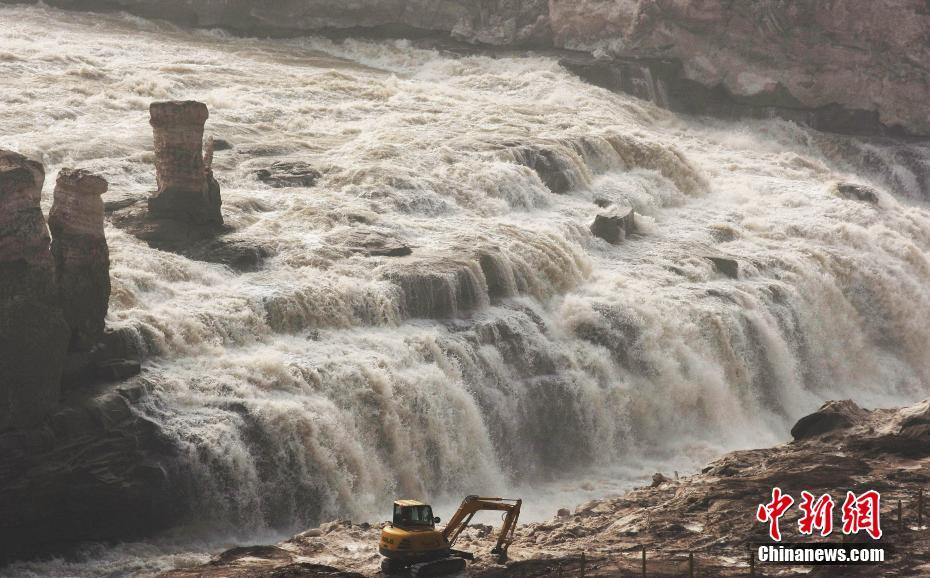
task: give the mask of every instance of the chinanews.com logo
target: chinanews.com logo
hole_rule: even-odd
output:
[[[767,524],[769,537],[778,544],[757,544],[756,559],[761,563],[792,564],[872,564],[884,562],[889,551],[888,545],[864,543],[845,543],[845,537],[859,535],[865,539],[880,540],[883,534],[880,521],[881,497],[879,492],[871,490],[858,494],[848,490],[840,508],[841,520],[839,530],[844,537],[844,543],[781,543],[783,538],[781,519],[795,504],[794,498],[776,487],[772,489],[771,501],[758,506],[755,520]],[[817,496],[802,490],[798,505],[801,515],[797,522],[797,531],[800,536],[818,536],[826,538],[834,533],[834,512],[838,503],[828,493]]]

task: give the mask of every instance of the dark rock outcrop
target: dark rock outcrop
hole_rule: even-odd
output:
[[[91,350],[83,352],[70,352],[66,360],[61,379],[62,386],[66,391],[78,387],[99,383],[123,381],[140,373],[144,357],[143,347],[132,330],[126,326],[119,328],[106,328]]]
[[[110,293],[109,252],[104,233],[104,207],[100,196],[107,191],[108,184],[103,178],[83,170],[62,169],[57,178],[53,203],[49,216],[49,226],[53,239],[51,247],[56,266],[58,288],[65,319],[71,330],[69,349],[73,351],[89,351],[103,335]]]
[[[9,151],[0,150],[0,353],[0,431],[10,428],[27,427],[38,423],[55,408],[59,400],[61,371],[70,336],[70,331],[59,303],[54,261],[50,248],[50,237],[40,205],[41,192],[44,181],[44,170],[41,164]]]
[[[850,428],[863,422],[868,415],[867,411],[862,409],[851,400],[843,400],[841,401],[832,401],[825,404],[816,412],[800,419],[791,430],[791,434],[794,439],[798,440],[811,438],[831,432]]]
[[[203,139],[204,125],[209,115],[206,105],[195,101],[153,102],[150,107],[150,122],[153,128],[158,190],[155,196],[149,199],[149,211],[153,217],[179,220],[199,225],[222,225],[220,188],[213,176],[209,162],[205,162],[203,151]]]
[[[397,235],[388,230],[384,230],[371,227],[354,227],[346,230],[337,232],[327,236],[327,242],[351,254],[360,254],[368,256],[403,257],[412,254],[412,248]]]
[[[875,205],[879,203],[879,195],[877,191],[865,185],[850,183],[838,183],[835,188],[836,195],[844,199],[860,201]]]
[[[595,219],[590,228],[592,234],[612,244],[619,244],[630,234],[635,233],[635,214],[631,208],[627,207],[620,208],[618,207],[596,215]]]
[[[185,503],[177,457],[179,451],[163,434],[157,424],[137,414],[130,405],[146,392],[140,386],[129,386],[71,403],[48,419],[47,427],[0,433],[0,539],[4,545],[0,552],[0,563],[50,553],[62,552],[82,541],[124,541],[150,534],[175,523],[189,505]]]
[[[212,150],[217,152],[221,151],[225,151],[233,149],[234,147],[230,142],[224,139],[213,138],[211,137],[209,141],[212,145]]]
[[[255,171],[256,179],[272,187],[278,188],[289,187],[313,187],[322,175],[319,171],[302,161],[276,161],[268,168]]]
[[[705,253],[700,256],[710,262],[716,272],[724,275],[735,280],[739,277],[739,263],[736,259],[723,255],[715,253]]]
[[[187,249],[179,251],[190,259],[221,264],[239,272],[249,272],[259,270],[263,265],[266,259],[273,256],[274,252],[271,248],[250,240],[224,237],[196,243]]]

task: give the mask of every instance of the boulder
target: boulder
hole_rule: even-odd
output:
[[[626,207],[620,208],[618,207],[598,214],[595,219],[590,228],[592,234],[612,244],[619,244],[630,234],[635,233],[635,214],[632,208]]]
[[[109,254],[104,232],[104,206],[100,196],[107,191],[108,185],[104,179],[84,170],[62,169],[57,178],[53,203],[49,216],[49,225],[53,238],[51,249],[55,259],[60,303],[71,332],[69,350],[74,351],[89,351],[102,336],[111,288],[109,274]]]
[[[850,183],[838,183],[834,189],[837,196],[844,199],[864,202],[875,205],[879,203],[879,193],[874,189],[865,185]]]
[[[180,252],[187,257],[196,260],[221,264],[240,272],[258,271],[263,265],[265,260],[273,255],[274,251],[268,247],[253,240],[222,237],[195,243],[187,249]]]
[[[44,183],[44,169],[41,164],[10,151],[0,150],[0,353],[0,430],[33,426],[39,423],[57,406],[60,392],[60,377],[70,336],[70,331],[59,303],[54,261],[50,247],[50,237],[40,205],[41,190]]]
[[[156,171],[158,190],[148,203],[149,211],[153,217],[174,219],[201,225],[222,225],[220,188],[213,176],[209,155],[205,158],[203,152],[203,141],[204,125],[209,115],[206,105],[195,101],[153,102],[150,107],[150,123],[153,127]]]
[[[864,421],[868,416],[868,412],[850,400],[829,401],[816,412],[800,419],[791,430],[792,437],[796,440],[808,439],[828,433],[850,428]]]
[[[739,275],[739,264],[737,260],[733,258],[718,254],[704,254],[700,256],[709,261],[717,272],[733,279],[737,279]]]
[[[370,227],[355,227],[331,234],[327,237],[326,241],[350,253],[361,254],[369,256],[377,256],[400,257],[412,254],[412,248],[396,234],[388,230],[383,230]]]
[[[212,144],[212,151],[223,151],[230,150],[235,147],[228,141],[224,139],[211,138],[209,140]]]
[[[666,483],[670,483],[673,481],[661,473],[657,472],[652,477],[652,482],[650,487],[654,488]]]
[[[275,161],[269,168],[256,170],[254,174],[258,180],[272,187],[278,188],[289,187],[313,187],[323,174],[303,161]]]

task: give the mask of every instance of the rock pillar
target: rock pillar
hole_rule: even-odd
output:
[[[102,338],[111,287],[109,275],[109,254],[104,232],[104,207],[101,195],[107,191],[108,183],[102,178],[84,170],[62,169],[57,178],[53,203],[49,216],[49,225],[53,240],[51,247],[56,267],[60,300],[64,315],[71,331],[69,349],[73,351],[88,351]]]
[[[150,106],[150,120],[154,133],[155,159],[158,189],[156,195],[149,200],[149,211],[152,217],[181,220],[201,225],[222,224],[220,190],[208,163],[204,162],[203,149],[204,125],[209,115],[206,105],[195,101],[154,102]]]
[[[54,261],[50,249],[49,233],[40,206],[41,189],[44,183],[44,169],[41,164],[10,151],[0,150],[0,353],[0,430],[36,425],[57,406],[60,390],[60,377],[69,338],[69,330],[59,304]]]

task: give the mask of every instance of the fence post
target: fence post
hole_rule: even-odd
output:
[[[585,578],[586,572],[586,557],[585,552],[582,552],[581,557],[581,568],[580,572],[581,578]]]
[[[646,578],[646,549],[644,545],[642,547],[642,578]]]
[[[689,552],[689,578],[694,578],[694,557],[693,552]]]
[[[750,574],[749,574],[751,578],[755,578],[755,550],[751,545],[749,549],[750,558],[749,562]]]
[[[557,568],[557,576],[558,578],[562,578],[563,576],[563,570],[561,562],[559,562]]]
[[[903,526],[902,505],[902,501],[899,499],[897,502],[897,506],[898,528],[899,532],[903,532]]]

